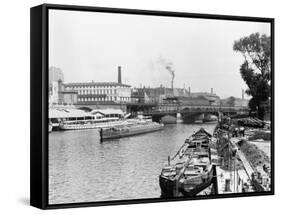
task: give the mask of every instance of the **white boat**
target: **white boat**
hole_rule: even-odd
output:
[[[121,120],[118,118],[104,118],[100,119],[86,120],[68,121],[64,121],[60,123],[59,128],[61,130],[74,130],[89,129],[106,128],[115,126],[119,125],[123,125],[127,123],[126,122],[125,120]]]
[[[53,129],[52,123],[49,123],[48,126],[48,131],[49,133],[52,132],[52,127]]]

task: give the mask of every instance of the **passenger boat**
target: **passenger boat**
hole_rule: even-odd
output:
[[[121,120],[118,118],[100,118],[102,119],[86,120],[68,121],[62,121],[59,126],[59,129],[62,130],[66,131],[67,130],[72,130],[91,129],[95,129],[111,127],[127,124],[125,120]]]
[[[193,196],[197,194],[206,188],[212,183],[214,170],[211,160],[210,144],[212,135],[210,134],[202,128],[201,129],[188,138],[181,147],[172,159],[168,157],[168,161],[167,165],[163,168],[161,173],[159,177],[159,182],[161,190],[161,197]]]
[[[49,133],[52,132],[53,127],[52,123],[49,123],[48,126],[48,131]]]
[[[121,126],[112,127],[103,129],[105,128],[100,129],[100,137],[101,141],[105,140],[114,139],[132,136],[146,133],[158,131],[163,129],[165,125],[154,122],[144,121],[140,121],[138,122],[137,122]]]

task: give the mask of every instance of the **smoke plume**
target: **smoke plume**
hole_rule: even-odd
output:
[[[166,59],[162,57],[159,57],[158,62],[170,73],[171,77],[171,88],[173,88],[173,84],[175,76],[175,71],[173,63]]]

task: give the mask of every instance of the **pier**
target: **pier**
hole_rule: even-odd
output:
[[[234,193],[253,192],[259,192],[270,191],[270,171],[265,171],[264,166],[267,164],[261,159],[258,164],[253,164],[249,158],[247,152],[243,151],[241,146],[241,142],[251,145],[248,141],[249,136],[232,136],[232,131],[227,128],[227,130],[223,130],[224,135],[218,136],[218,140],[224,140],[225,146],[228,145],[228,148],[223,152],[225,153],[229,152],[227,160],[224,160],[224,164],[216,166],[217,172],[218,194]],[[251,150],[251,153],[257,153],[262,151],[255,151]]]
[[[169,193],[164,187],[165,183],[169,183],[168,187],[174,190],[170,194],[175,197],[180,197],[184,196],[189,197],[199,195],[209,195],[238,193],[251,192],[262,192],[270,190],[270,176],[268,171],[264,167],[260,167],[261,163],[260,162],[258,167],[256,164],[251,163],[251,159],[249,159],[248,155],[241,146],[241,141],[246,142],[249,136],[232,136],[232,132],[228,129],[223,129],[219,128],[223,125],[220,121],[209,142],[211,166],[212,168],[211,180],[207,182],[202,177],[201,184],[199,181],[200,179],[196,182],[194,184],[185,177],[185,174],[187,170],[193,162],[188,159],[193,155],[193,152],[186,153],[188,146],[183,147],[178,151],[184,151],[183,154],[186,155],[186,160],[179,158],[173,158],[173,163],[168,167],[186,162],[183,168],[176,172],[175,177],[163,182],[163,177],[160,182],[164,190]],[[185,190],[184,185],[196,185],[198,186]],[[190,173],[193,173],[192,168]]]

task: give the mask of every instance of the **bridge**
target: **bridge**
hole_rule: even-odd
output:
[[[241,114],[248,113],[249,110],[248,107],[239,106],[235,106],[209,105],[185,105],[177,103],[165,103],[159,104],[154,102],[148,103],[139,103],[133,102],[129,103],[116,103],[109,105],[108,104],[100,105],[88,103],[84,103],[75,106],[78,108],[90,111],[93,109],[102,108],[117,108],[132,114],[133,115],[138,113],[136,112],[141,112],[147,116],[152,116],[153,120],[160,121],[163,116],[169,115],[175,117],[178,115],[180,115],[184,121],[191,122],[195,120],[201,120],[208,119],[212,115],[220,116],[218,115],[220,114],[233,115],[239,113]]]
[[[245,114],[249,111],[247,107],[227,106],[206,105],[202,106],[198,105],[160,105],[155,109],[153,109],[149,111],[143,111],[144,115],[151,116],[152,116],[153,120],[158,121],[160,121],[163,116],[169,115],[175,117],[180,116],[185,122],[190,123],[194,122],[196,120],[208,120],[210,119],[212,115],[219,116],[220,114],[225,115]]]
[[[154,115],[154,114],[173,113],[214,113],[218,112],[225,113],[235,113],[239,112],[244,113],[249,111],[248,107],[229,106],[209,105],[199,106],[201,105],[177,105],[161,104],[157,106],[159,108],[153,109],[149,110],[151,111],[147,111],[144,113]]]

